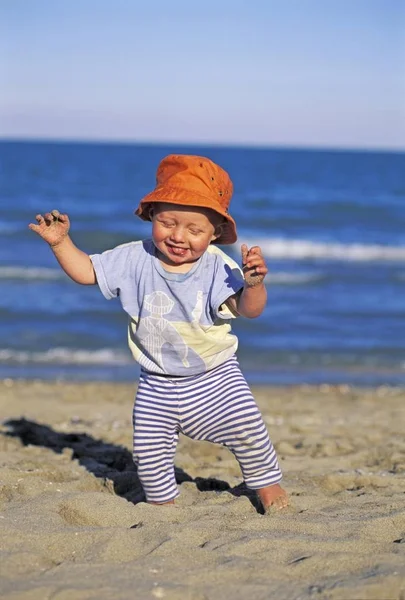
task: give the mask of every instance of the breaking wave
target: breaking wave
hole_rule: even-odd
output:
[[[370,262],[391,261],[400,262],[405,261],[405,246],[386,246],[374,244],[346,244],[327,242],[315,242],[301,239],[263,238],[265,239],[247,240],[242,240],[241,243],[245,243],[249,246],[256,245],[260,246],[264,254],[267,258],[293,260],[324,259],[329,260],[359,262]]]
[[[80,350],[60,347],[42,351],[21,351],[9,349],[0,349],[0,364],[41,364],[86,365],[130,365],[134,362],[129,353],[117,350],[107,348],[98,350]]]

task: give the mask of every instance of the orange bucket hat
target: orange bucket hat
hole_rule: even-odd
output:
[[[156,186],[154,190],[143,198],[135,212],[143,220],[150,221],[150,205],[156,202],[164,202],[187,206],[203,207],[213,210],[225,219],[221,226],[221,235],[215,240],[215,244],[232,244],[237,240],[236,225],[228,210],[233,191],[232,181],[226,171],[207,158],[193,155],[169,155],[162,160],[158,167],[156,177]]]

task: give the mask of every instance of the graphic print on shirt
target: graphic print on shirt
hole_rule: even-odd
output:
[[[167,343],[171,345],[179,355],[183,365],[188,368],[189,364],[187,359],[188,351],[188,347],[181,336],[173,325],[164,316],[173,310],[174,302],[168,295],[161,291],[157,291],[145,296],[144,306],[152,315],[142,318],[141,323],[148,333],[143,336],[143,345],[146,352],[157,360],[158,364],[162,364],[162,351],[163,345]]]
[[[203,292],[198,290],[197,295],[197,299],[196,304],[191,314],[193,318],[191,325],[195,327],[199,325],[200,321],[203,311]]]

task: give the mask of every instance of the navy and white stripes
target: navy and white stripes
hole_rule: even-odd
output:
[[[257,406],[247,383],[239,368],[236,356],[209,372],[190,377],[171,377],[155,375],[142,370],[133,412],[134,432],[134,461],[138,469],[138,474],[148,501],[159,503],[168,502],[178,496],[174,472],[174,457],[180,432],[193,439],[204,440],[225,445],[235,456],[240,466],[245,483],[250,489],[259,489],[279,482],[282,476],[278,464],[276,454]]]

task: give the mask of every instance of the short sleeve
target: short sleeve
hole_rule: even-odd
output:
[[[110,299],[115,298],[119,295],[121,286],[124,279],[127,278],[130,271],[131,254],[133,251],[133,244],[125,244],[99,254],[90,255],[96,275],[99,287],[105,298]]]
[[[238,264],[225,254],[216,256],[217,262],[211,290],[211,311],[215,318],[226,319],[234,318],[236,316],[228,307],[223,306],[227,299],[240,291],[244,286],[244,280],[243,273]]]

